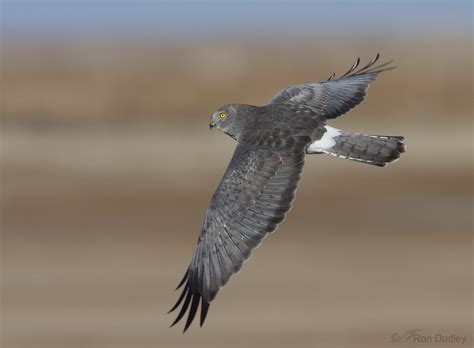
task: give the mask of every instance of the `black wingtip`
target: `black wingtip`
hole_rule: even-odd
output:
[[[178,285],[175,289],[176,290],[177,290],[184,284],[188,277],[189,272],[189,268],[185,273],[182,279]]]
[[[355,61],[346,73],[341,76],[341,78],[342,78],[352,73],[357,67],[360,63],[360,57],[357,57],[356,61]]]
[[[363,69],[363,73],[361,70],[361,73],[366,74],[370,74],[379,73],[384,71],[391,70],[397,68],[394,66],[387,66],[390,65],[392,62],[393,64],[393,59],[377,66],[372,66],[375,64],[371,64],[367,66],[367,67]]]
[[[182,318],[186,312],[188,308],[191,301],[192,295],[193,295],[191,290],[188,287],[187,292],[187,294],[183,305],[180,312],[179,313],[175,320],[171,325],[170,328],[177,324]]]
[[[186,332],[189,327],[194,319],[195,316],[197,312],[200,299],[201,296],[197,294],[194,294],[193,297],[188,317],[183,330],[183,333]]]
[[[382,68],[378,69],[380,68],[375,68],[372,70],[366,73],[376,74],[387,71],[392,70],[398,68],[395,66],[389,66],[391,67]]]
[[[356,61],[346,73],[339,78],[349,77],[368,74],[376,74],[380,73],[384,71],[391,70],[397,68],[394,66],[387,66],[393,62],[393,60],[384,63],[377,66],[374,66],[377,61],[378,61],[380,57],[380,53],[377,53],[366,65],[361,68],[357,70],[356,69],[360,61],[359,57]]]
[[[191,289],[189,280],[188,280],[182,292],[174,306],[167,312],[170,313],[174,311],[182,304],[182,306],[177,316],[171,325],[169,326],[170,328],[176,325],[185,315],[189,307],[189,313],[182,333],[186,332],[191,325],[195,317],[199,307],[199,303],[201,302],[200,324],[201,328],[206,318],[209,307],[209,303],[204,300],[200,294],[194,293]],[[188,279],[188,273],[187,271],[184,279]]]
[[[380,56],[380,53],[377,53],[367,64],[358,70],[354,72],[353,71],[353,75],[355,75],[359,74],[373,66],[378,60]]]
[[[329,78],[328,77],[327,81],[330,81],[334,79],[335,77],[335,73],[333,72]]]
[[[167,312],[168,314],[174,311],[180,305],[183,300],[185,295],[186,295],[189,285],[187,283],[186,285],[177,301],[173,307]]]
[[[206,319],[208,311],[210,304],[204,300],[204,298],[203,297],[201,304],[200,324],[200,327],[202,327]]]
[[[369,63],[368,65],[370,66],[374,64],[380,57],[380,53],[376,53],[376,54]]]

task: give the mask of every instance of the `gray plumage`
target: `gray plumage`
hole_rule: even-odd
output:
[[[190,326],[201,304],[200,321],[201,327],[206,317],[210,303],[218,292],[241,267],[252,251],[268,233],[275,231],[291,208],[304,163],[306,153],[325,153],[380,166],[397,159],[404,150],[403,137],[373,136],[344,132],[326,125],[326,120],[335,118],[345,113],[363,101],[368,87],[380,72],[390,69],[389,62],[378,66],[374,66],[379,57],[378,53],[367,65],[358,70],[359,58],[341,78],[334,80],[334,74],[326,81],[288,87],[280,92],[265,106],[234,104],[223,106],[211,118],[210,127],[220,129],[237,141],[237,147],[225,173],[212,198],[204,219],[195,251],[190,264],[178,288],[185,285],[181,295],[170,313],[182,305],[179,313],[172,326],[182,319],[189,309],[184,331]]]
[[[311,146],[306,149],[307,154],[318,153],[324,153],[338,157],[352,160],[383,167],[389,163],[399,158],[401,153],[405,152],[405,145],[403,142],[404,138],[400,136],[385,136],[360,134],[337,130],[338,134],[333,137],[334,143],[331,147],[327,147],[318,151],[317,148],[313,150]]]

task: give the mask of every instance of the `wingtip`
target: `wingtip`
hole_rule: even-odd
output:
[[[357,68],[360,63],[360,57],[357,57],[356,61],[354,62],[346,73],[341,76],[341,78],[345,77],[350,74]]]
[[[187,320],[184,328],[183,333],[188,329],[193,321],[196,314],[197,313],[200,300],[201,296],[198,294],[194,294],[193,297]]]
[[[366,65],[359,69],[355,70],[358,66],[357,61],[353,65],[341,78],[367,74],[376,74],[385,71],[394,69],[397,67],[387,67],[387,65],[393,63],[393,59],[386,62],[377,66],[374,66],[381,56],[378,52]]]
[[[209,309],[210,303],[205,301],[204,298],[202,298],[201,307],[200,323],[200,327],[202,327],[207,317],[207,314]]]
[[[179,320],[177,317],[174,322],[168,327],[171,328],[176,325]]]
[[[184,284],[188,277],[189,271],[189,267],[188,269],[185,273],[182,279],[179,283],[178,285],[175,289],[175,291],[182,287],[183,283]]]
[[[175,305],[171,309],[168,313],[170,313],[175,310],[181,305],[182,305],[180,310],[177,316],[173,322],[169,327],[170,328],[174,326],[185,316],[186,312],[188,312],[188,316],[185,324],[182,333],[185,333],[189,328],[194,320],[196,315],[199,310],[199,304],[201,304],[200,319],[200,327],[202,327],[206,318],[209,307],[209,302],[205,301],[202,295],[194,292],[190,289],[189,283],[187,283],[183,291]]]
[[[375,56],[372,58],[371,63],[372,64],[373,64],[380,58],[380,54],[378,51]]]
[[[185,288],[184,291],[186,293],[186,297],[179,313],[175,320],[170,327],[174,326],[178,321],[180,321],[185,314],[188,309],[190,303],[193,295],[191,290],[189,288]],[[179,302],[181,301],[179,300],[178,300]],[[177,307],[176,304],[175,307]],[[173,310],[175,309],[174,307]]]
[[[172,312],[177,309],[178,306],[180,305],[188,291],[189,286],[187,283],[186,285],[177,301],[173,307],[168,311],[168,314]]]

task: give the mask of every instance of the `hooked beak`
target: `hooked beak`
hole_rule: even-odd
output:
[[[216,125],[212,120],[211,120],[209,124],[209,127],[211,131]]]

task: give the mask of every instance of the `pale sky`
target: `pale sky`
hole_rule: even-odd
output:
[[[406,34],[415,31],[436,34],[451,30],[472,31],[472,0],[359,0],[355,1],[341,0],[305,1],[301,0],[271,1],[230,1],[220,0],[196,1],[106,0],[0,0],[2,13],[2,34],[4,38],[39,37],[73,38],[79,36],[128,36],[173,38],[198,36],[211,37],[224,37],[228,35],[264,35],[277,36],[348,35],[353,32],[382,33],[399,33]]]

